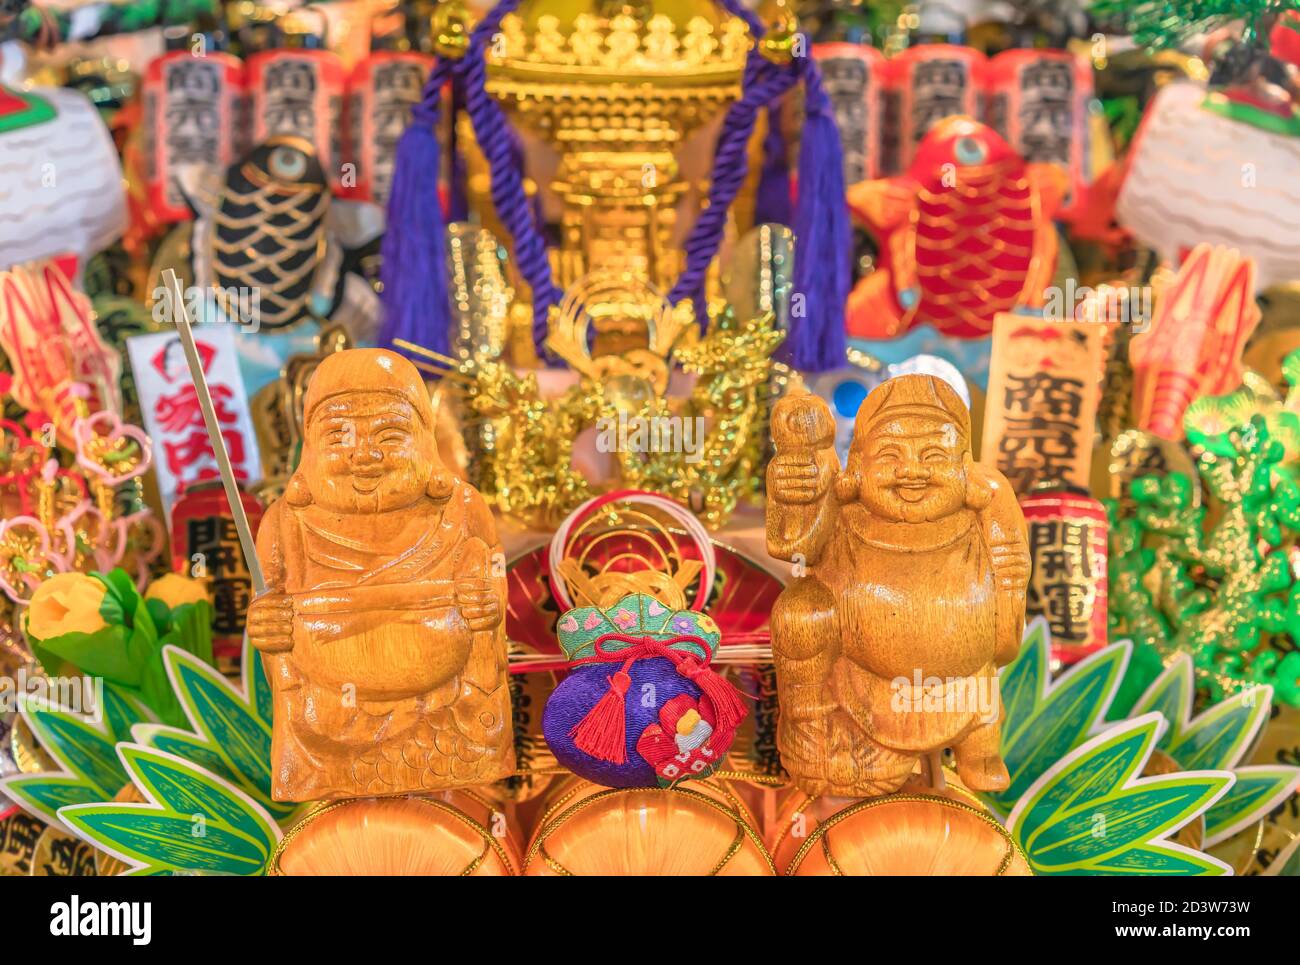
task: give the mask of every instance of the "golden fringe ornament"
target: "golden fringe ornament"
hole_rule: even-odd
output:
[[[518,842],[503,813],[473,792],[461,790],[428,797],[365,799],[337,803],[317,808],[286,833],[271,860],[268,873],[277,876],[353,875],[412,876],[514,876],[520,866]]]
[[[558,786],[527,849],[524,872],[527,876],[636,875],[669,876],[771,876],[776,871],[747,808],[724,781],[715,780],[697,781],[684,788],[608,789],[574,778]]]

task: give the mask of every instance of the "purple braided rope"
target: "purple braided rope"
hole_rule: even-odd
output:
[[[503,18],[518,7],[522,0],[502,0],[489,12],[472,33],[467,54],[461,67],[466,97],[466,107],[480,147],[490,167],[492,198],[497,214],[513,239],[516,266],[531,288],[534,316],[532,331],[534,343],[540,355],[546,337],[549,308],[561,301],[563,294],[554,282],[544,237],[523,187],[522,173],[511,137],[511,129],[500,106],[487,91],[484,49],[497,33]]]
[[[442,88],[452,76],[456,66],[455,62],[446,58],[437,58],[422,90],[420,101],[411,107],[413,124],[422,124],[435,128],[439,120]]]
[[[833,104],[825,91],[821,73],[815,58],[809,56],[795,59],[795,68],[804,87],[804,115],[814,113],[825,114],[834,117]]]
[[[746,65],[741,98],[730,106],[717,141],[707,207],[697,220],[684,246],[687,254],[686,265],[667,298],[673,303],[696,294],[701,290],[706,272],[721,243],[730,207],[747,177],[749,168],[748,143],[759,112],[790,89],[796,81],[794,72],[780,69],[755,50],[751,50]]]

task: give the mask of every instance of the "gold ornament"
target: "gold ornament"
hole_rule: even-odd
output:
[[[604,484],[658,491],[687,506],[712,530],[723,526],[741,499],[757,494],[766,444],[766,412],[774,366],[770,357],[785,337],[768,314],[742,321],[723,311],[714,317],[705,336],[698,335],[690,302],[673,307],[649,285],[625,273],[600,272],[571,289],[551,319],[547,347],[577,372],[580,381],[557,399],[544,399],[536,374],[521,375],[503,363],[489,359],[456,360],[403,341],[399,346],[439,364],[419,367],[446,380],[462,398],[480,451],[475,482],[495,508],[540,528],[553,527]],[[597,450],[612,454],[615,477],[595,485],[573,465],[575,439],[585,430],[597,430]],[[610,319],[606,332],[624,334],[629,347],[618,354],[599,355],[588,348],[588,332],[598,316]],[[668,392],[674,365],[697,377],[689,397],[675,399]]]
[[[684,264],[676,211],[688,188],[679,171],[676,152],[689,135],[736,98],[750,40],[746,24],[736,18],[718,15],[710,3],[689,2],[677,17],[622,9],[612,16],[586,11],[563,21],[547,3],[531,3],[503,19],[498,43],[487,50],[487,88],[523,126],[549,142],[561,155],[551,188],[562,202],[560,250],[557,255],[557,282],[564,290],[594,269],[625,270],[666,291],[671,287]]]

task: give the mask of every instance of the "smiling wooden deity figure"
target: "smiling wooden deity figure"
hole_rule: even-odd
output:
[[[299,801],[444,789],[495,781],[514,771],[504,629],[505,572],[494,574],[493,557],[499,552],[492,517],[481,495],[442,467],[434,443],[435,416],[425,384],[409,361],[386,350],[360,349],[331,354],[318,366],[305,395],[303,458],[283,497],[269,508],[258,531],[257,548],[269,590],[249,607],[248,629],[252,643],[262,652],[274,693],[273,740],[273,795],[276,800]]]
[[[995,671],[1017,655],[1023,629],[1029,561],[1023,515],[1004,477],[971,459],[969,414],[955,392],[939,378],[908,374],[886,382],[869,394],[857,415],[847,468],[841,472],[834,451],[834,420],[822,399],[805,393],[786,397],[773,409],[772,432],[777,451],[768,469],[767,535],[769,552],[800,567],[773,609],[771,628],[780,707],[778,742],[784,767],[807,794],[859,798],[891,793],[903,785],[919,759],[951,746],[962,782],[976,791],[1006,788],[1009,778],[999,754],[1000,705]]]

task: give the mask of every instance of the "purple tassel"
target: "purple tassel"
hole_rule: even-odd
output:
[[[451,74],[453,65],[441,59],[431,72],[419,104],[414,107],[412,121],[401,136],[396,153],[394,180],[389,200],[386,230],[381,245],[381,275],[385,315],[379,338],[380,345],[391,346],[395,339],[405,339],[443,353],[448,352],[450,319],[444,249],[444,225],[439,190],[440,153],[437,132],[441,88]]]
[[[844,309],[851,281],[852,238],[844,187],[841,143],[830,100],[823,88],[819,69],[811,56],[796,60],[805,89],[805,120],[801,137],[795,234],[794,297],[803,296],[802,315],[795,315],[793,305],[790,331],[782,351],[796,369],[815,373],[845,365],[846,351]]]
[[[790,225],[792,216],[791,193],[786,143],[781,127],[781,111],[779,102],[767,107],[768,130],[764,142],[764,163],[757,191],[755,217],[756,224],[772,223]]]

